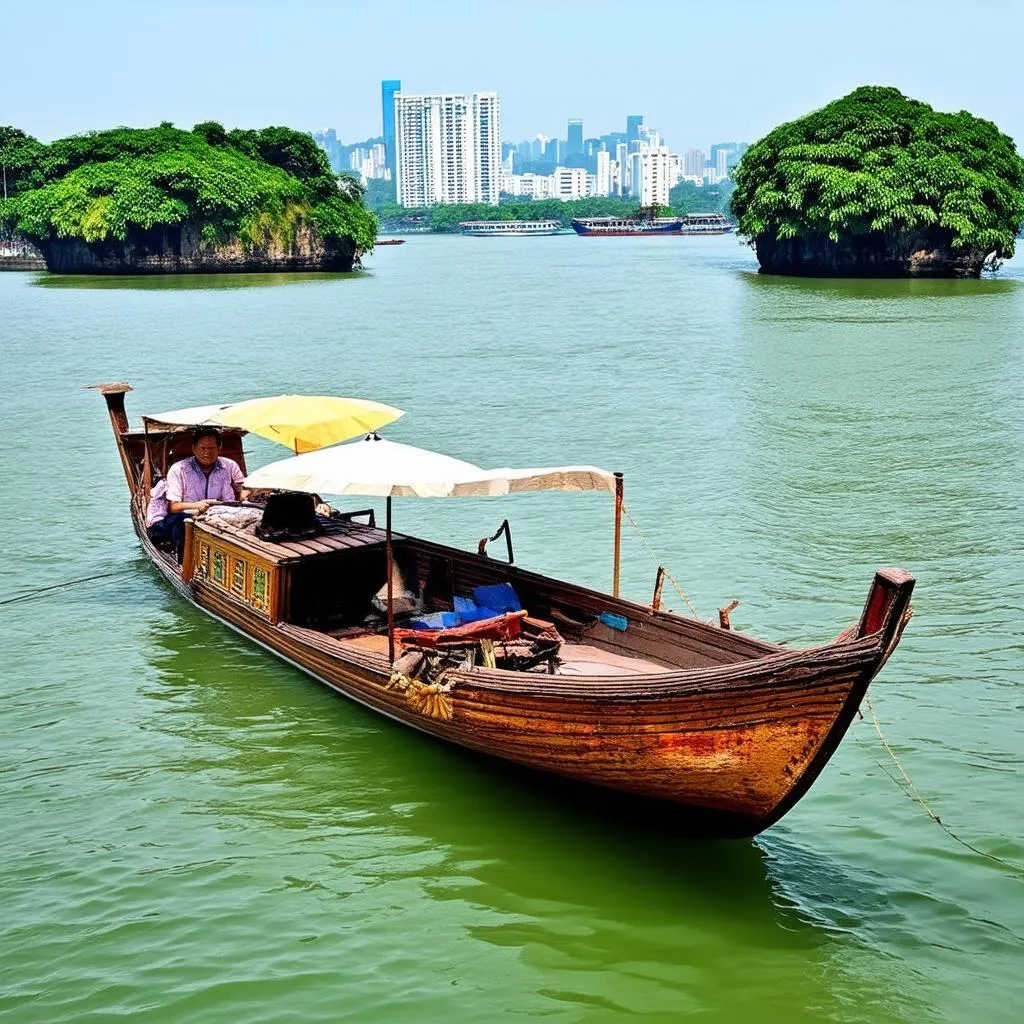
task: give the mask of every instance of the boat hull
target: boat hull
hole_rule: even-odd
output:
[[[460,222],[460,233],[470,237],[514,237],[547,236],[558,234],[563,230],[560,222],[554,221],[509,221],[505,222],[495,221],[471,221],[469,222]]]
[[[182,598],[339,693],[416,730],[479,753],[579,783],[670,806],[675,820],[704,835],[751,836],[772,825],[800,799],[824,768],[848,728],[869,685],[895,647],[908,617],[914,578],[898,569],[877,572],[858,625],[822,647],[791,651],[714,626],[531,573],[487,557],[405,537],[408,552],[441,563],[462,588],[507,581],[542,609],[571,608],[577,618],[563,616],[565,658],[589,646],[607,659],[632,661],[631,673],[553,674],[483,668],[443,669],[433,677],[410,678],[381,646],[360,646],[343,635],[295,624],[286,612],[301,566],[332,564],[315,560],[381,550],[382,534],[373,527],[345,526],[340,534],[299,542],[273,545],[202,524],[187,527],[184,566],[154,546],[144,528],[144,488],[150,465],[139,454],[163,434],[129,433],[123,407],[123,385],[105,385],[105,394],[124,470],[133,493],[131,520],[147,557]],[[627,625],[625,632],[603,623],[606,615]],[[233,437],[238,459],[244,458],[239,437]]]
[[[136,525],[144,548],[177,592],[197,607],[342,695],[406,726],[488,756],[584,784],[673,805],[671,813],[688,831],[704,835],[751,837],[773,824],[803,795],[828,761],[848,727],[884,655],[876,637],[698,671],[667,673],[630,681],[628,693],[620,681],[589,680],[583,693],[576,679],[476,670],[453,673],[449,681],[449,717],[432,717],[410,702],[406,693],[390,685],[391,667],[385,655],[353,652],[321,632],[269,620],[207,580],[184,585],[167,558],[155,549]]]
[[[682,231],[682,221],[674,220],[664,223],[638,221],[631,223],[604,224],[596,222],[574,219],[571,223],[573,229],[578,235],[588,237],[599,236],[604,237],[681,235]]]

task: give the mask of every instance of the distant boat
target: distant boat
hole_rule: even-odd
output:
[[[632,215],[624,217],[597,217],[572,219],[571,225],[577,234],[583,236],[663,235],[678,235],[682,233],[682,219],[677,217],[649,217],[641,215]]]
[[[732,232],[735,228],[735,224],[722,214],[714,213],[692,213],[686,215],[682,220],[681,234],[690,235],[718,235]]]
[[[396,238],[390,238],[380,239],[379,237],[375,244],[378,246],[385,245],[400,245],[405,243],[406,239]]]
[[[467,221],[458,223],[461,233],[475,237],[498,236],[525,236],[554,235],[561,231],[562,226],[559,220],[523,220],[519,221],[509,220],[507,221]]]

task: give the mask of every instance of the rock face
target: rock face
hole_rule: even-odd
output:
[[[758,236],[754,242],[761,273],[827,277],[897,277],[920,276],[943,277],[978,277],[989,253],[980,250],[953,251],[945,238],[925,233],[912,233],[903,235],[877,234],[852,235],[835,242],[823,236],[805,236],[781,241],[769,236]]]
[[[214,242],[202,239],[201,224],[158,226],[148,231],[133,231],[125,241],[87,243],[78,239],[52,239],[39,242],[48,271],[65,274],[112,274],[121,275],[187,273],[243,273],[321,271],[351,271],[356,257],[355,242],[350,239],[325,241],[311,224],[298,226],[288,246],[272,240],[261,246],[246,245],[238,238]]]

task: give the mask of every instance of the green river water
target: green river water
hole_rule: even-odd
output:
[[[504,1020],[597,1021],[1017,1021],[1024,970],[1024,257],[1008,263],[996,279],[962,282],[804,281],[758,277],[752,254],[733,239],[424,238],[372,253],[360,275],[102,281],[1,273],[0,599],[96,573],[120,575],[0,607],[0,1017],[17,1024],[118,1020],[211,1022]],[[639,821],[408,731],[335,695],[180,601],[145,563],[129,526],[126,491],[101,399],[82,385],[129,379],[129,414],[286,391],[373,396],[408,410],[388,436],[493,466],[588,462],[625,471],[627,502],[653,548],[705,618],[737,596],[736,627],[795,645],[827,640],[856,619],[876,566],[901,565],[917,575],[916,617],[870,694],[889,740],[935,812],[971,844],[1018,867],[1016,872],[957,845],[886,777],[895,770],[869,721],[857,721],[825,773],[786,819],[752,842],[680,840],[668,812]],[[470,547],[508,515],[521,564],[607,590],[611,584],[612,508],[607,496],[549,494],[460,503],[396,501],[396,528]],[[624,541],[623,593],[649,601],[657,562],[628,527]],[[250,465],[280,454],[256,439]]]

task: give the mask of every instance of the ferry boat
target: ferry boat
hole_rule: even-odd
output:
[[[587,784],[674,804],[697,833],[750,837],[778,821],[803,796],[831,758],[855,716],[870,684],[894,650],[909,618],[913,576],[896,568],[877,571],[860,619],[833,639],[806,648],[786,647],[732,631],[725,607],[715,625],[661,607],[662,570],[649,604],[618,596],[623,477],[591,467],[490,470],[369,435],[365,440],[321,449],[264,466],[248,477],[246,486],[284,489],[263,494],[263,505],[225,509],[248,514],[249,525],[204,511],[185,521],[183,559],[155,543],[146,530],[146,513],[155,474],[190,456],[197,425],[231,421],[223,405],[144,416],[142,429],[131,429],[125,409],[126,382],[96,385],[105,400],[130,495],[131,522],[147,559],[181,598],[327,686],[397,722],[470,750]],[[471,551],[392,531],[392,495],[457,497],[461,486],[467,496],[534,490],[602,490],[615,495],[615,525],[612,593],[603,593],[516,566],[507,523]],[[313,491],[386,497],[386,529],[377,527],[373,510],[339,512],[314,504]],[[223,428],[223,453],[247,473],[242,428]],[[505,532],[508,562],[484,549]],[[397,607],[412,594],[415,606]]]
[[[722,214],[714,213],[692,213],[686,215],[682,220],[681,233],[689,235],[717,235],[731,233],[735,228],[735,224]]]
[[[494,236],[527,236],[552,235],[561,231],[562,225],[558,220],[526,220],[522,221],[467,221],[458,223],[463,234],[477,237]]]
[[[597,217],[573,219],[571,223],[574,231],[582,236],[663,235],[678,235],[682,233],[682,219],[677,217],[652,217],[634,216],[624,217]]]

